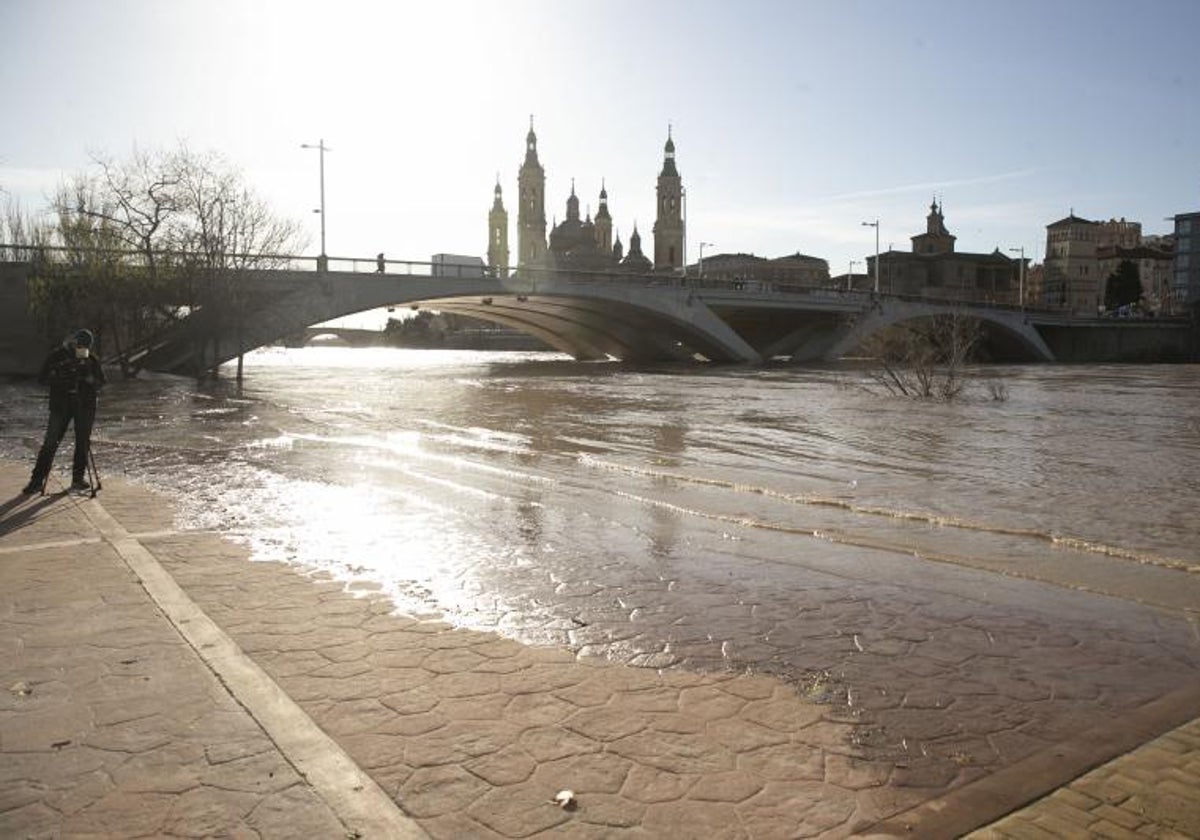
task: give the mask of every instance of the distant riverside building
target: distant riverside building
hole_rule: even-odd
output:
[[[654,261],[643,254],[640,233],[634,223],[627,253],[615,229],[608,202],[608,192],[602,180],[596,216],[581,216],[574,180],[567,200],[564,220],[554,225],[547,238],[545,208],[545,172],[538,157],[537,140],[532,121],[526,139],[526,155],[518,173],[517,268],[554,268],[567,270],[622,271],[641,274],[656,272],[677,272],[684,266],[685,222],[683,214],[683,186],[675,161],[675,146],[670,131],[665,145],[663,166],[657,181],[657,215],[654,225]],[[502,263],[507,270],[507,217],[501,201],[501,188],[497,183],[493,208],[489,216],[489,267],[497,273]]]
[[[1027,268],[1024,280],[1024,299],[1026,306],[1039,307],[1045,305],[1044,286],[1044,279],[1045,275],[1044,264],[1034,264]]]
[[[1074,311],[1096,312],[1100,303],[1098,269],[1096,250],[1099,237],[1098,223],[1076,216],[1073,212],[1066,217],[1048,225],[1044,264],[1043,297],[1042,303],[1048,306],[1065,308]]]
[[[911,237],[912,252],[890,251],[879,254],[880,292],[968,301],[1014,304],[1018,302],[1020,269],[1020,259],[1008,257],[998,249],[990,253],[955,252],[956,237],[949,232],[945,225],[942,206],[935,200],[931,203],[925,232]],[[870,254],[866,259],[868,277],[875,278],[875,256]]]
[[[1130,247],[1120,246],[1102,246],[1097,249],[1098,272],[1102,279],[1101,298],[1102,304],[1106,297],[1106,281],[1119,270],[1121,263],[1130,261],[1137,267],[1144,308],[1148,311],[1166,314],[1179,307],[1173,304],[1170,287],[1174,257],[1172,237],[1154,237],[1154,244],[1141,244]]]
[[[1175,245],[1172,277],[1170,283],[1170,292],[1173,303],[1189,306],[1200,306],[1200,211],[1174,215],[1175,230],[1174,228]]]
[[[1157,311],[1170,311],[1172,307],[1169,276],[1172,259],[1172,242],[1170,237],[1143,237],[1141,223],[1122,218],[1095,222],[1072,214],[1048,225],[1041,303],[1084,314],[1094,314],[1104,309],[1107,279],[1117,270],[1122,261],[1131,261],[1137,266],[1144,300],[1148,308]]]
[[[688,277],[703,277],[707,279],[733,282],[752,281],[773,283],[780,286],[809,287],[829,287],[831,282],[827,260],[797,253],[775,258],[768,258],[745,253],[717,254],[705,258],[702,264],[698,262],[687,266]]]

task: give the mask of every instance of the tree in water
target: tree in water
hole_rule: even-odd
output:
[[[891,394],[916,399],[949,401],[961,396],[968,383],[964,368],[974,359],[982,337],[982,329],[977,319],[955,312],[897,324],[872,336],[862,349],[878,363],[869,372],[870,378]]]

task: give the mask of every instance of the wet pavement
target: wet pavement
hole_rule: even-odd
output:
[[[1148,567],[1104,557],[1087,558],[1090,569],[1070,568],[1058,558],[1048,559],[1046,573],[1060,578],[1060,586],[990,570],[859,547],[851,559],[845,545],[771,563],[714,557],[699,569],[675,559],[651,570],[634,561],[584,569],[577,558],[546,557],[544,564],[497,565],[486,571],[473,570],[463,589],[475,592],[475,608],[467,611],[473,626],[630,665],[714,673],[732,669],[775,676],[826,709],[825,718],[844,727],[859,757],[891,764],[891,785],[932,792],[955,787],[1036,755],[1092,729],[1118,726],[1154,699],[1200,684],[1200,574]],[[496,609],[490,591],[517,592],[519,602],[539,606],[530,610]]]
[[[488,632],[455,628],[431,616],[401,616],[375,591],[273,563],[248,563],[244,549],[208,533],[175,531],[165,501],[113,478],[95,500],[77,496],[17,497],[25,466],[0,461],[0,482],[15,494],[0,505],[0,824],[2,836],[154,835],[345,836],[403,832],[436,837],[609,836],[684,837],[959,836],[1044,795],[1056,810],[1064,797],[1096,824],[1124,826],[1108,808],[1138,814],[1137,834],[1196,833],[1196,797],[1187,797],[1200,753],[1191,721],[1200,709],[1199,644],[1194,615],[978,572],[936,577],[927,587],[849,586],[828,571],[817,571],[803,603],[692,603],[706,615],[732,607],[762,629],[758,651],[739,651],[757,673],[709,669],[688,613],[673,614],[653,594],[668,584],[650,579],[605,613],[588,601],[588,587],[558,581],[575,621],[551,627],[561,644],[532,646]],[[667,660],[634,667],[593,656],[644,620],[675,636]],[[1038,836],[1050,817],[1016,813],[980,836]],[[1086,772],[1181,725],[1182,729],[1119,760],[1141,762],[1093,784]],[[779,662],[826,663],[781,680]],[[1167,775],[1139,794],[1127,791],[1129,780],[1149,785],[1148,768]],[[572,808],[551,801],[564,788],[573,791]]]

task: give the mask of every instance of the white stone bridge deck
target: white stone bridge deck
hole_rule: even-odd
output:
[[[614,358],[638,362],[694,360],[755,364],[780,357],[799,362],[835,359],[853,352],[870,335],[893,324],[945,313],[979,319],[987,357],[1000,361],[1101,361],[1168,356],[1184,357],[1195,351],[1188,321],[1155,320],[1139,323],[1075,317],[1064,312],[823,288],[808,288],[756,281],[730,282],[661,274],[642,275],[521,269],[505,277],[488,276],[481,268],[388,260],[383,273],[376,272],[376,260],[330,258],[325,264],[335,270],[313,271],[313,258],[290,258],[292,268],[248,270],[222,278],[236,290],[237,306],[197,310],[143,346],[126,351],[137,367],[182,373],[200,373],[252,349],[302,333],[306,328],[339,317],[386,306],[421,308],[465,314],[522,331],[579,360]]]

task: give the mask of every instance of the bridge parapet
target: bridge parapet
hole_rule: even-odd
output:
[[[428,307],[466,314],[524,331],[577,358],[616,358],[646,360],[703,358],[723,362],[756,362],[779,355],[799,359],[833,359],[857,347],[870,333],[904,320],[955,313],[980,319],[1021,351],[1022,358],[1049,360],[1056,355],[1041,331],[1094,325],[1117,326],[1111,319],[1084,319],[1064,313],[1016,306],[871,293],[867,291],[801,286],[754,280],[721,280],[664,273],[636,274],[523,268],[497,277],[476,266],[443,265],[426,261],[386,260],[381,273],[376,259],[328,257],[330,270],[316,271],[317,258],[277,255],[281,267],[248,269],[227,275],[240,289],[241,311],[204,312],[197,308],[186,320],[141,349],[150,368],[193,373],[333,318],[390,305]]]

